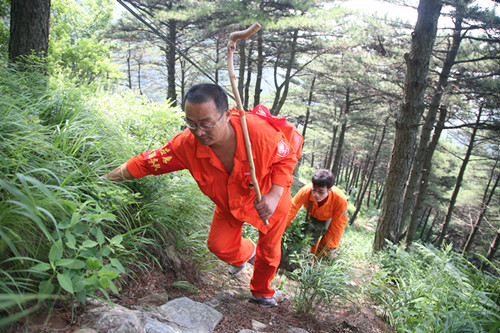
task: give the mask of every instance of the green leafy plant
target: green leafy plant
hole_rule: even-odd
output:
[[[299,268],[292,272],[291,276],[298,284],[294,292],[293,306],[299,312],[308,313],[316,307],[326,306],[329,310],[336,300],[347,300],[348,296],[351,292],[351,286],[347,283],[351,278],[347,265],[341,260],[330,261],[326,259],[319,259],[311,254],[306,255],[300,254],[294,254],[292,261],[298,264]]]
[[[44,185],[35,178],[18,173],[16,177],[21,186],[0,179],[0,188],[11,194],[13,198],[7,201],[13,205],[5,213],[4,217],[24,216],[37,225],[40,233],[44,235],[50,247],[48,252],[43,251],[35,255],[41,258],[32,260],[38,263],[27,270],[34,276],[33,284],[40,280],[38,291],[42,299],[48,295],[59,294],[61,289],[75,296],[79,301],[84,303],[86,295],[99,290],[106,294],[106,289],[110,288],[113,292],[119,293],[112,280],[125,271],[119,260],[115,258],[116,252],[123,248],[122,244],[123,236],[118,234],[110,239],[105,236],[101,227],[103,221],[113,221],[116,217],[112,214],[98,211],[98,206],[92,201],[85,202],[71,214],[69,210],[77,208],[68,203],[63,207],[63,201],[52,192],[66,194],[62,187]],[[20,241],[20,237],[9,238],[4,234],[3,240],[17,256],[9,260],[19,259],[19,267],[25,266],[26,259],[22,259],[18,246],[25,244]],[[55,217],[56,210],[49,211],[39,204],[47,200],[59,208]],[[53,225],[47,225],[47,219]],[[10,235],[18,234],[12,231]],[[47,257],[43,260],[46,253]]]
[[[472,268],[463,258],[451,251],[451,245],[442,250],[415,244],[409,252],[405,251],[403,247],[391,246],[388,252],[381,254],[380,261],[382,268],[375,276],[370,290],[373,297],[380,304],[380,308],[392,325],[405,332],[442,331],[449,332],[493,332],[498,330],[500,323],[500,306],[493,301],[498,297],[498,283],[497,278],[493,281],[481,272]]]
[[[289,228],[285,232],[283,236],[282,243],[282,250],[283,256],[287,257],[295,253],[301,253],[305,248],[309,249],[310,236],[305,234],[306,226],[305,219],[306,209],[300,209],[296,217],[290,224]]]

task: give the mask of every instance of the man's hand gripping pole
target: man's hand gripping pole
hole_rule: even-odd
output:
[[[232,88],[232,91],[235,98],[241,122],[244,137],[247,156],[249,163],[252,182],[255,190],[258,203],[262,200],[260,189],[255,173],[255,169],[251,145],[246,120],[245,112],[243,108],[237,85],[233,62],[233,55],[235,50],[236,42],[240,39],[245,39],[249,37],[259,30],[261,25],[257,22],[245,30],[232,32],[229,36],[229,41],[227,47],[228,70]],[[265,225],[269,224],[267,220],[263,220]]]

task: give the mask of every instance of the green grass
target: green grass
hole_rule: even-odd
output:
[[[154,104],[128,92],[110,95],[98,87],[87,86],[75,87],[62,77],[45,79],[31,73],[19,73],[1,64],[0,73],[0,297],[9,300],[0,310],[8,318],[22,317],[42,306],[50,308],[55,300],[61,295],[71,304],[71,297],[85,303],[85,296],[93,296],[98,291],[106,296],[111,292],[119,293],[115,283],[138,269],[144,273],[160,268],[164,247],[172,243],[191,258],[200,259],[207,254],[205,243],[213,207],[197,188],[195,183],[186,172],[180,172],[173,176],[153,177],[116,184],[100,180],[99,176],[109,171],[135,154],[157,146],[179,130],[181,122],[179,113],[164,103]],[[0,325],[6,325],[11,321],[1,320]]]
[[[500,327],[500,309],[499,304],[500,286],[497,278],[478,270],[459,255],[451,251],[451,247],[441,250],[421,245],[416,243],[408,253],[401,247],[393,247],[386,252],[380,254],[378,259],[382,269],[375,275],[370,288],[371,295],[379,305],[379,309],[392,325],[404,332],[496,332]]]
[[[115,184],[98,178],[135,154],[160,146],[180,130],[182,114],[165,103],[154,103],[128,91],[111,93],[97,86],[75,86],[62,77],[42,78],[30,73],[19,73],[2,63],[0,67],[0,260],[0,329],[42,307],[49,311],[56,301],[84,301],[86,296],[107,295],[118,292],[117,284],[135,272],[150,274],[163,269],[166,247],[173,247],[199,271],[212,270],[218,261],[207,251],[206,242],[213,212],[213,203],[203,195],[187,171]],[[297,269],[285,275],[293,281],[294,309],[299,312],[325,311],[337,304],[354,307],[373,306],[396,330],[404,332],[493,332],[498,331],[500,294],[497,268],[490,263],[492,274],[481,271],[449,249],[440,250],[416,244],[409,253],[398,246],[376,255],[372,254],[373,232],[363,228],[370,214],[376,214],[373,209],[360,214],[355,225],[346,227],[340,246],[339,257],[332,262],[313,260],[308,254],[307,240],[302,235],[302,222],[305,212],[301,211],[283,237],[283,253],[287,259],[294,260]],[[256,241],[259,233],[252,226],[245,226],[244,235]],[[173,286],[195,290],[187,281],[179,281]],[[309,179],[311,170],[302,168],[303,179]],[[292,282],[282,286],[291,289]]]

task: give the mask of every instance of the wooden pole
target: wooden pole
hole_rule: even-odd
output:
[[[248,132],[248,129],[246,119],[246,113],[243,108],[239,92],[237,88],[237,82],[233,62],[233,56],[236,46],[236,42],[240,39],[245,39],[249,37],[259,30],[261,25],[257,22],[245,30],[232,32],[229,36],[229,41],[227,47],[228,70],[233,94],[235,98],[241,122],[244,138],[247,155],[249,163],[252,182],[255,190],[258,202],[262,201],[262,198],[259,185],[256,177],[251,144]],[[265,225],[269,224],[267,220],[263,220]]]

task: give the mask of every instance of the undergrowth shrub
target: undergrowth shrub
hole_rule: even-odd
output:
[[[345,261],[339,259],[331,261],[325,258],[319,259],[312,254],[300,254],[294,253],[291,260],[296,263],[299,268],[295,269],[290,275],[293,280],[297,282],[296,288],[292,288],[294,296],[293,301],[293,305],[297,312],[308,313],[315,309],[319,310],[323,307],[328,310],[337,302],[341,302],[345,303],[352,292],[352,286],[348,283],[352,278],[349,268]]]
[[[74,86],[61,77],[39,79],[36,74],[26,72],[20,73],[2,64],[0,70],[0,295],[1,328],[44,305],[51,307],[54,299],[66,299],[71,305],[73,298],[81,302],[98,291],[103,295],[120,291],[117,282],[136,267],[146,272],[162,264],[158,259],[168,241],[174,240],[177,246],[184,246],[198,257],[206,253],[206,245],[199,251],[200,239],[206,240],[207,224],[210,220],[209,203],[201,209],[196,205],[205,202],[200,192],[194,191],[195,184],[184,171],[175,176],[152,177],[116,184],[98,178],[135,154],[162,143],[180,129],[180,115],[166,104],[154,104],[130,93],[110,94],[95,86]]]
[[[451,245],[442,250],[414,243],[410,251],[405,251],[403,247],[392,246],[385,252],[380,254],[381,269],[374,277],[370,290],[372,297],[379,303],[380,309],[389,322],[401,332],[496,332],[500,327],[500,306],[494,300],[498,300],[499,289],[498,280],[476,269],[459,255],[451,251]]]

